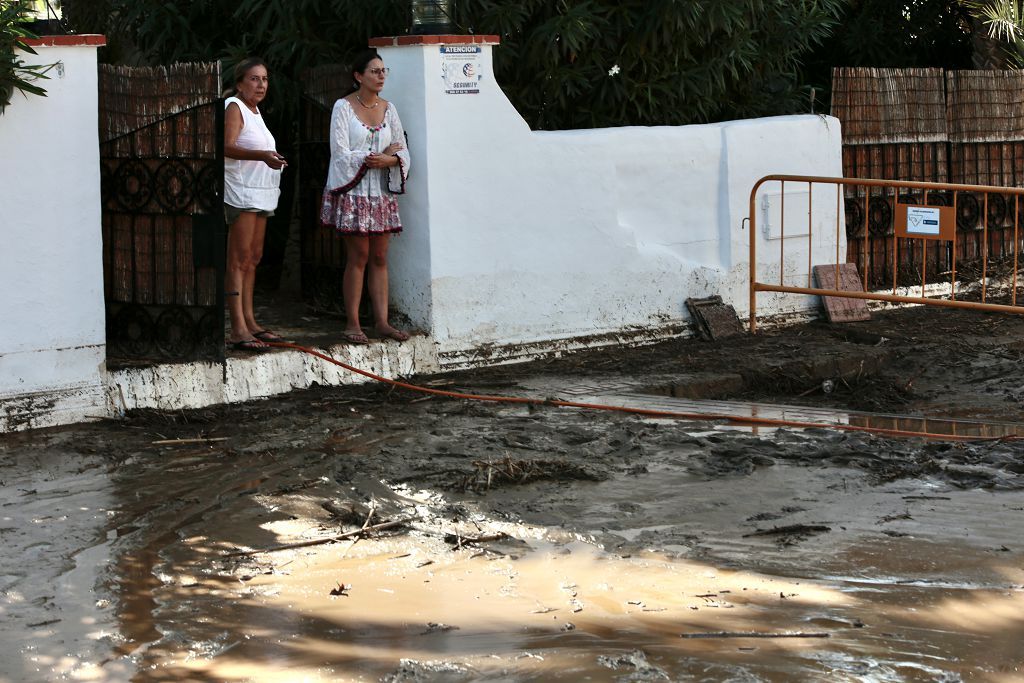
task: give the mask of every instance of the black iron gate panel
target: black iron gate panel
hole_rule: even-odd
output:
[[[100,67],[100,113],[103,246],[108,355],[112,361],[153,361],[222,360],[224,356],[224,268],[225,229],[222,205],[223,165],[223,107],[219,63],[175,65],[165,68]]]
[[[299,193],[301,232],[301,277],[303,298],[318,312],[343,314],[342,276],[345,260],[342,241],[333,229],[322,227],[320,223],[320,205],[330,159],[329,131],[331,114],[335,101],[351,92],[352,78],[347,68],[340,65],[326,65],[309,70],[303,77],[303,91],[299,138]]]

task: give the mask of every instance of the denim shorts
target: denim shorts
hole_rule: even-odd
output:
[[[239,217],[243,213],[255,213],[259,216],[266,217],[274,216],[274,210],[261,210],[252,208],[242,209],[224,203],[225,216],[226,222],[228,226],[232,225]]]

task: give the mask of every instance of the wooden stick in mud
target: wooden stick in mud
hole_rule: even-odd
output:
[[[829,638],[830,634],[826,632],[792,632],[774,633],[752,632],[700,632],[696,633],[690,633],[680,634],[680,638],[694,638],[692,639],[705,638],[709,639],[716,638],[823,638]]]
[[[303,542],[275,546],[270,548],[245,551],[238,551],[225,554],[221,557],[233,557],[246,556],[319,545],[346,539],[369,532],[383,530],[406,524],[415,520],[417,517],[409,517],[404,519],[385,522],[343,533],[335,536]]]
[[[747,534],[743,534],[743,538],[759,536],[806,533],[827,532],[832,529],[826,525],[803,524],[794,524],[792,525],[782,526],[769,529],[758,530]]]
[[[446,534],[444,540],[449,543],[454,545],[453,551],[468,545],[503,540],[511,537],[507,534],[503,532],[499,532],[491,535],[484,535],[476,537],[463,537],[457,532],[450,534]]]
[[[168,439],[153,441],[150,445],[171,445],[216,442],[229,440],[230,437],[203,437],[199,438]]]
[[[371,506],[368,514],[360,530],[361,531],[365,532],[369,525],[376,511],[376,501],[375,499],[371,502]],[[341,554],[339,558],[344,558],[347,554],[362,537],[362,534],[356,534],[352,541]]]

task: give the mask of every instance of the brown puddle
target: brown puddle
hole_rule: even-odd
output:
[[[1024,576],[1019,555],[998,557],[965,546],[945,545],[900,538],[854,544],[824,560],[820,579],[790,578],[647,553],[621,558],[584,542],[551,543],[543,528],[507,525],[507,533],[529,540],[530,547],[500,547],[500,555],[469,549],[452,551],[436,538],[419,535],[274,553],[272,572],[229,582],[198,576],[207,559],[198,562],[163,599],[191,605],[192,617],[162,624],[170,637],[148,648],[136,680],[307,680],[472,681],[583,680],[892,681],[979,680],[1012,681],[1024,675]],[[292,522],[269,525],[288,536],[296,531]],[[192,538],[193,548],[208,556],[205,538]]]

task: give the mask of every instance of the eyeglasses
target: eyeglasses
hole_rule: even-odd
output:
[[[374,68],[366,70],[371,74],[375,76],[387,76],[390,72],[390,68],[384,67],[386,68]]]

